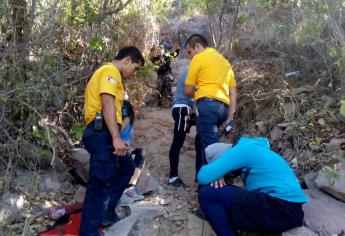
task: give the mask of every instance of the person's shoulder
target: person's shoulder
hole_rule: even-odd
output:
[[[121,78],[121,74],[117,67],[113,64],[111,63],[107,63],[103,65],[97,70],[101,70],[102,73],[104,73],[117,77]]]

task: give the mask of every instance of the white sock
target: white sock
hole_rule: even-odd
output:
[[[173,177],[169,179],[169,183],[173,183],[178,177],[178,176],[174,177]]]

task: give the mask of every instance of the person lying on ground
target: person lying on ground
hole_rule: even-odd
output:
[[[268,139],[264,138],[256,138],[242,137],[237,144],[232,147],[224,148],[224,144],[217,143],[207,147],[205,151],[209,163],[201,168],[197,178],[200,184],[205,185],[198,191],[198,197],[201,208],[217,235],[228,236],[237,235],[237,230],[252,232],[273,233],[283,232],[302,225],[304,216],[302,205],[308,201],[297,179],[289,165],[280,155],[270,150]],[[233,171],[239,171],[244,184],[244,188],[239,187],[226,183],[223,177],[228,173]]]

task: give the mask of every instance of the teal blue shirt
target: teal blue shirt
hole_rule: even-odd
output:
[[[222,177],[230,171],[241,169],[241,176],[244,183],[244,188],[249,191],[257,190],[277,198],[292,202],[304,203],[309,201],[301,188],[297,179],[287,162],[278,154],[270,150],[269,141],[265,138],[250,138],[242,137],[236,145],[224,153],[219,158],[204,166],[200,170],[197,177],[199,184],[208,184]]]

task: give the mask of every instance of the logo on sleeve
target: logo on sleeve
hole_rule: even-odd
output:
[[[115,79],[114,78],[109,76],[107,80],[108,82],[114,85],[115,85]]]

